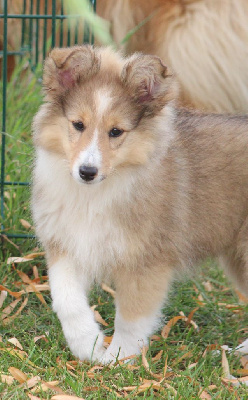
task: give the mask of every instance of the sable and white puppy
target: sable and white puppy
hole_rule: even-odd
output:
[[[174,79],[158,57],[138,54],[125,58],[107,48],[94,48],[87,45],[72,48],[54,49],[45,62],[44,77],[45,100],[34,120],[34,141],[36,149],[36,159],[33,177],[33,192],[32,205],[37,234],[46,251],[53,306],[61,322],[66,339],[72,352],[81,359],[99,359],[106,362],[138,353],[158,325],[161,308],[176,271],[188,269],[208,256],[220,256],[223,265],[244,292],[248,292],[248,167],[248,117],[209,115],[175,108],[176,86]],[[103,336],[88,304],[87,293],[94,280],[112,282],[116,290],[116,308],[115,331],[111,345],[105,350],[103,346]]]

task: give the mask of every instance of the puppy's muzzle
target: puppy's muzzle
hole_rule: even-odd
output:
[[[96,167],[92,166],[81,165],[79,168],[79,175],[81,178],[82,179],[87,182],[94,180],[98,173],[98,169]]]

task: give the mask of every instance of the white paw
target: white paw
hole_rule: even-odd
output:
[[[128,362],[132,363],[133,361],[133,357],[131,356],[135,356],[140,354],[142,348],[145,344],[143,340],[137,341],[134,343],[125,343],[118,341],[114,336],[112,342],[109,346],[101,359],[102,364],[107,364],[112,362],[116,362],[117,360],[121,360],[125,359],[124,362]]]
[[[104,336],[102,332],[97,328],[99,327],[94,327],[95,329],[87,332],[85,332],[81,335],[76,334],[72,336],[67,334],[66,339],[69,347],[72,353],[81,360],[84,361],[84,360],[97,361],[101,360],[104,355],[105,351],[106,351],[103,345],[104,341]]]

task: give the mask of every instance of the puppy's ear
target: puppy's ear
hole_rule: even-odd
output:
[[[168,69],[157,56],[145,55],[137,53],[130,57],[130,58],[122,70],[121,78],[130,95],[140,107],[142,110],[144,116],[153,116],[158,112],[170,101],[176,98],[177,91],[176,88],[176,84],[172,75],[168,70]]]
[[[44,66],[43,85],[48,98],[56,97],[54,98],[62,97],[67,91],[71,89],[77,84],[87,79],[98,71],[100,67],[100,58],[96,54],[92,46],[86,45],[84,46],[77,46],[69,48],[56,48],[52,50],[45,62]]]

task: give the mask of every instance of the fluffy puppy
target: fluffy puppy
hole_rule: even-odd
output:
[[[180,99],[182,103],[206,110],[221,112],[248,112],[248,70],[247,66],[248,54],[248,4],[247,0],[154,0],[150,1],[138,0],[97,0],[97,13],[110,22],[110,28],[114,39],[123,50],[128,54],[138,51],[156,55],[164,59],[173,70],[177,73],[181,89],[180,94]],[[120,44],[126,34],[143,21],[147,21],[125,43]]]
[[[97,359],[106,362],[138,353],[158,325],[161,308],[176,271],[184,271],[209,256],[220,257],[223,265],[244,292],[248,293],[248,254],[247,249],[248,217],[248,117],[203,114],[174,107],[177,89],[172,75],[158,57],[138,54],[125,58],[107,48],[95,48],[87,46],[53,50],[45,62],[44,75],[45,102],[36,115],[33,126],[36,158],[33,176],[32,208],[37,234],[46,252],[53,307],[59,318],[68,344],[73,354],[81,359]],[[106,351],[103,346],[103,336],[88,304],[87,293],[93,282],[110,281],[116,289],[116,307],[115,330],[112,342]]]

